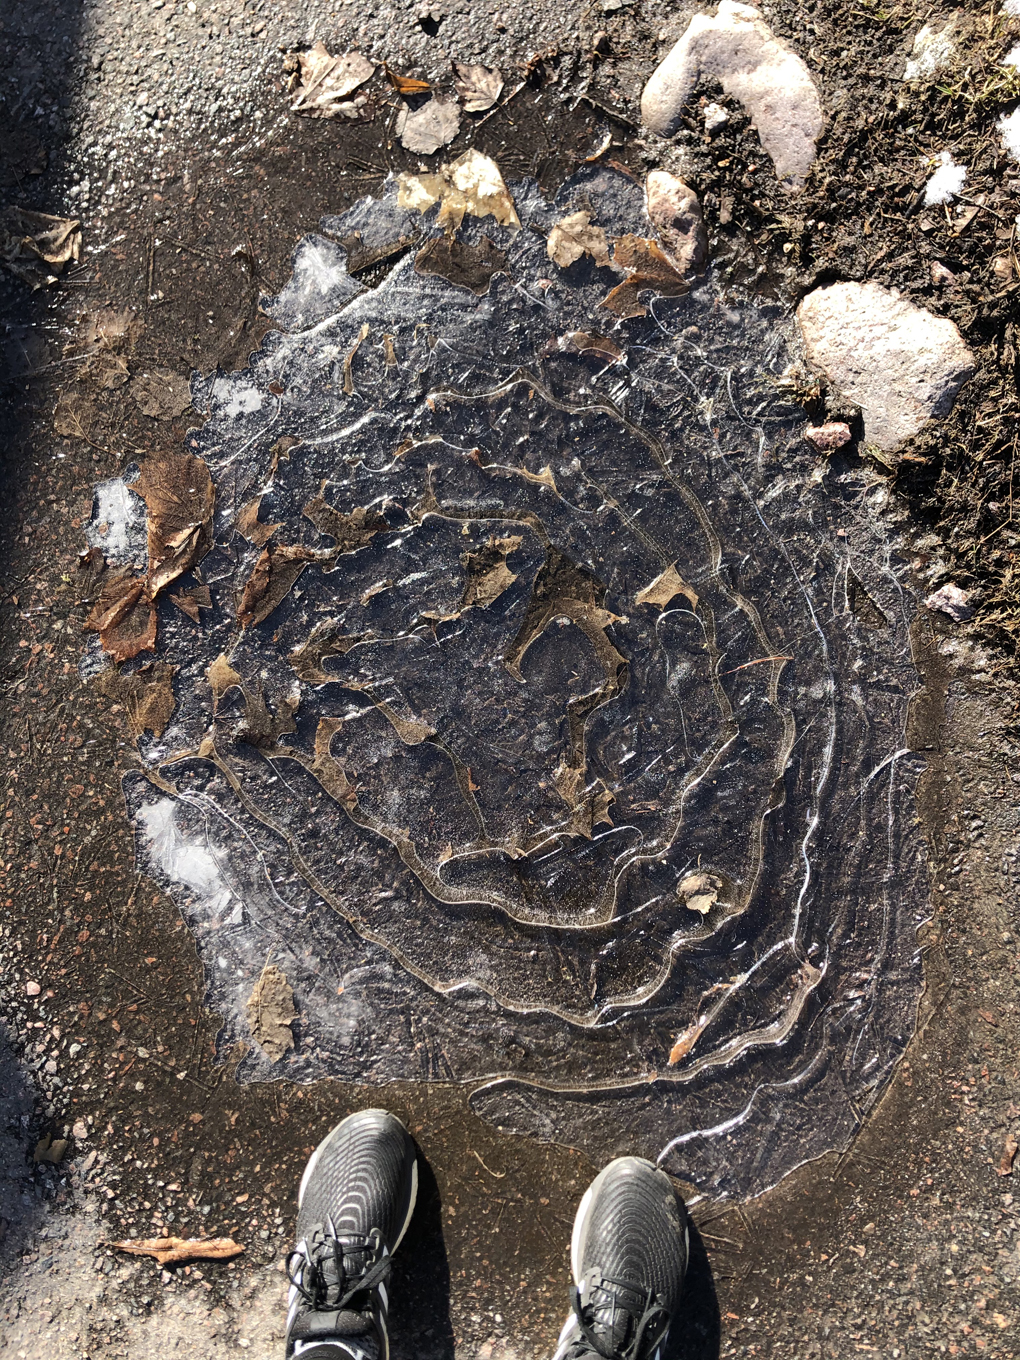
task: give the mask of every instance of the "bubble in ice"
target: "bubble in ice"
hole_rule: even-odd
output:
[[[912,787],[921,766],[906,740],[908,704],[919,686],[907,635],[915,604],[874,502],[883,493],[851,466],[820,471],[781,379],[791,360],[789,316],[777,303],[731,295],[708,274],[678,297],[633,285],[634,315],[604,304],[621,277],[600,248],[561,269],[546,252],[551,227],[578,212],[613,241],[651,236],[640,186],[616,171],[587,168],[547,201],[533,183],[514,184],[512,206],[479,218],[433,187],[422,215],[393,181],[297,247],[292,280],[264,307],[277,322],[244,372],[195,378],[193,402],[208,418],[186,443],[211,469],[216,496],[211,550],[178,584],[190,607],[159,596],[156,658],[171,667],[175,709],[163,731],[139,735],[140,768],[124,781],[142,866],[168,888],[195,934],[224,1043],[248,1041],[241,1079],[340,1077],[373,1087],[393,1080],[467,1083],[477,1112],[502,1127],[587,1148],[597,1160],[622,1150],[649,1156],[710,1194],[754,1195],[806,1160],[847,1145],[911,1035],[922,976],[915,933],[927,910]],[[251,1041],[244,1006],[268,957],[288,976],[299,1012],[296,1048],[274,1065]],[[138,498],[107,483],[97,491],[97,515],[118,504],[131,524]]]

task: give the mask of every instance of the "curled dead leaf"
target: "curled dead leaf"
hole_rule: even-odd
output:
[[[434,174],[409,175],[403,173],[399,178],[398,203],[403,208],[424,213],[435,204],[441,205],[436,221],[439,226],[451,232],[460,226],[466,214],[482,218],[491,214],[499,224],[517,229],[521,224],[512,200],[496,163],[472,147],[453,162],[444,165]]]
[[[200,610],[213,607],[209,586],[203,584],[169,596],[174,604],[196,623],[200,622]]]
[[[547,239],[547,254],[552,261],[562,268],[570,267],[585,254],[590,255],[598,265],[609,265],[609,251],[605,231],[600,227],[592,224],[590,214],[586,211],[579,211],[565,217],[553,226]]]
[[[471,113],[487,111],[495,104],[504,86],[504,81],[501,73],[498,69],[452,61],[455,77],[455,89],[466,111]]]
[[[687,908],[705,916],[716,903],[723,886],[722,879],[705,871],[686,875],[677,888],[677,894]]]
[[[289,59],[285,66],[291,69],[291,111],[313,118],[357,117],[360,111],[358,105],[347,98],[372,76],[376,68],[375,63],[354,50],[339,56],[332,56],[321,41],[317,41],[309,50]]]
[[[232,1258],[243,1252],[245,1247],[228,1238],[183,1239],[175,1237],[161,1237],[149,1239],[129,1239],[100,1244],[131,1254],[153,1256],[160,1266],[197,1259],[211,1260]]]
[[[270,541],[262,551],[243,588],[237,609],[237,619],[245,628],[261,624],[289,593],[309,561],[315,560],[316,554],[302,545],[275,545]]]
[[[152,662],[127,675],[113,668],[100,673],[96,683],[98,689],[109,698],[123,705],[132,734],[139,737],[147,728],[157,739],[163,734],[176,706],[172,685],[173,677],[179,667],[162,662]]]
[[[629,272],[629,277],[611,291],[601,305],[623,318],[647,314],[647,308],[637,298],[642,291],[652,290],[663,296],[681,296],[687,293],[690,285],[653,240],[625,234],[614,242],[613,261],[616,266]]]
[[[294,1048],[294,1035],[291,1027],[296,1015],[293,991],[284,973],[274,965],[267,965],[262,971],[245,1007],[252,1035],[270,1061],[276,1062],[290,1049]]]
[[[384,72],[387,80],[395,91],[400,95],[404,95],[425,93],[431,88],[429,82],[416,78],[403,76],[393,71],[387,64],[383,63]]]
[[[56,282],[66,264],[80,260],[82,239],[79,221],[12,206],[0,211],[0,261],[11,272],[35,288]]]
[[[206,675],[212,690],[215,711],[219,701],[228,690],[242,684],[242,679],[240,675],[231,665],[225,655],[221,653],[209,666],[206,671]]]
[[[480,297],[487,293],[494,273],[506,271],[506,254],[485,236],[475,246],[458,238],[444,235],[430,239],[415,258],[415,269],[419,274],[441,276],[457,286],[465,287]]]
[[[212,526],[215,492],[208,466],[201,458],[185,453],[170,453],[147,458],[132,489],[145,501],[148,521],[149,590],[153,598],[168,584],[198,564],[212,546]]]
[[[156,611],[144,578],[135,576],[128,568],[107,568],[104,563],[96,586],[97,596],[84,625],[85,630],[99,632],[101,645],[118,663],[135,657],[143,650],[154,650],[156,639]]]
[[[685,1030],[678,1035],[671,1049],[668,1060],[669,1066],[674,1066],[690,1053],[707,1024],[707,1019],[699,1017]]]

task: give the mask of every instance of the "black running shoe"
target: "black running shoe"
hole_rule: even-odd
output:
[[[584,1360],[588,1357],[601,1357],[605,1360],[659,1360],[681,1296],[688,1256],[688,1229],[685,1205],[664,1173],[644,1159],[628,1157],[615,1160],[602,1170],[583,1196],[576,1215],[571,1244],[571,1263],[575,1286],[571,1292],[573,1311],[562,1329],[554,1360]]]
[[[286,1261],[291,1284],[286,1339],[286,1356],[309,1360],[389,1360],[387,1279],[392,1257],[409,1224],[415,1204],[418,1178],[415,1145],[399,1119],[383,1110],[366,1110],[348,1116],[321,1142],[309,1160],[300,1183],[296,1246]]]

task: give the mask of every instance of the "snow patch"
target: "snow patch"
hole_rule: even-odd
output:
[[[1020,106],[1010,114],[999,119],[999,128],[1004,148],[1013,159],[1020,162]],[[1016,1],[1020,6],[1020,0]]]
[[[961,192],[967,178],[967,167],[954,164],[950,151],[943,151],[940,156],[940,164],[926,184],[924,202],[927,207],[948,203]]]

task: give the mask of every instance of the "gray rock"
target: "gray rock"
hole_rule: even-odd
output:
[[[703,271],[707,257],[707,236],[699,200],[693,190],[678,177],[661,170],[649,172],[646,182],[647,211],[664,251],[682,273]]]
[[[867,442],[886,452],[894,452],[931,418],[945,416],[951,410],[959,390],[976,369],[975,360],[952,320],[936,317],[877,284],[848,282],[817,289],[805,297],[796,311],[808,363],[844,397],[862,408]]]
[[[670,136],[677,130],[683,109],[698,82],[718,81],[726,95],[741,103],[750,117],[785,189],[800,190],[816,154],[816,143],[824,124],[819,94],[807,66],[784,41],[774,36],[755,8],[729,0],[720,0],[716,15],[695,14],[686,31],[648,81],[642,96],[642,118],[646,126],[657,135]]]

